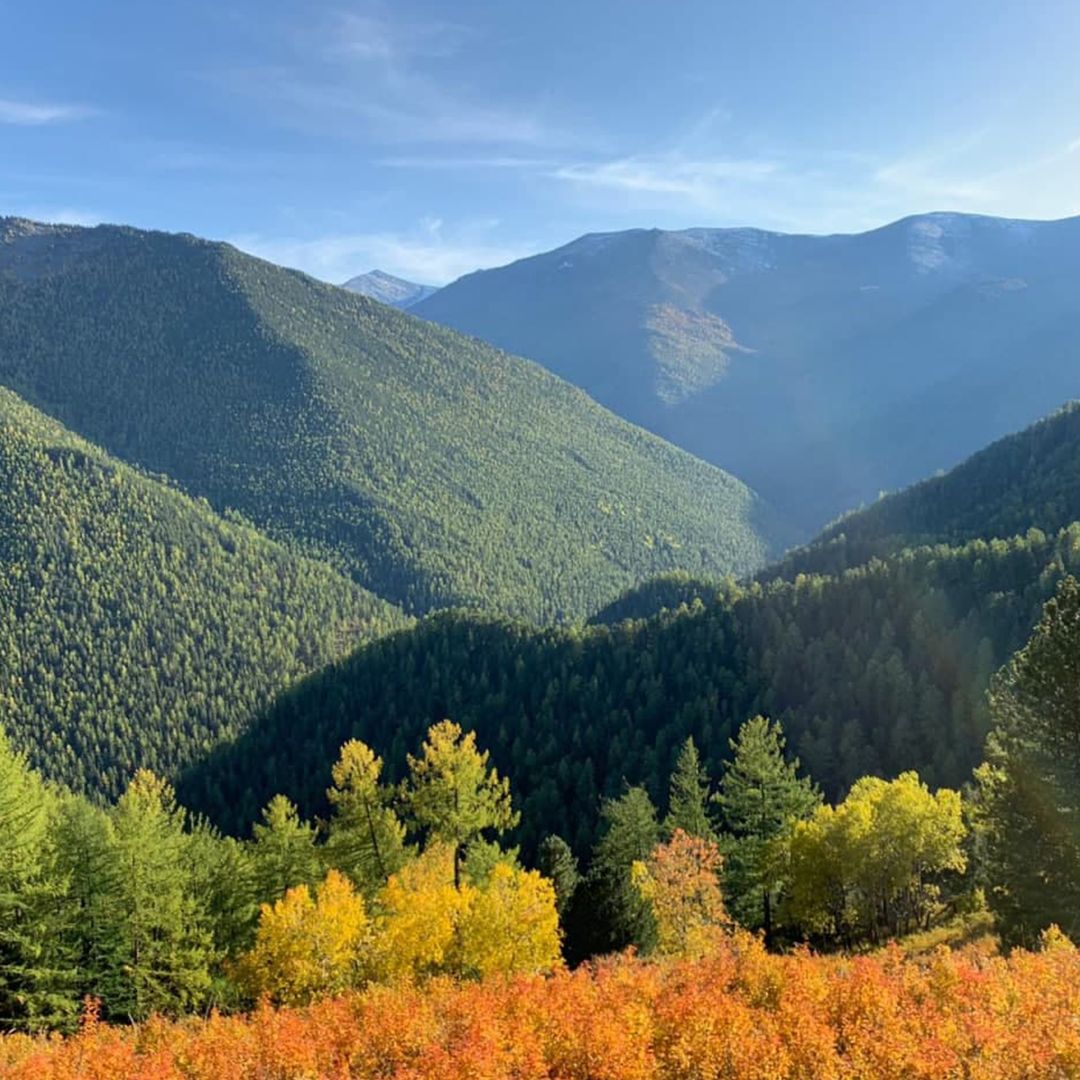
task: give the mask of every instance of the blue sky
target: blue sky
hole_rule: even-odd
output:
[[[565,242],[584,232],[644,226],[743,225],[812,232],[859,231],[913,212],[950,209],[1042,218],[1080,214],[1080,4],[1075,0],[756,0],[623,0],[341,3],[230,0],[132,3],[104,0],[0,0],[0,212],[51,220],[121,222],[211,236],[334,281],[375,266],[433,284]]]

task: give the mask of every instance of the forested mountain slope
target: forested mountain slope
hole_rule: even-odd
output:
[[[0,388],[0,716],[0,723],[46,774],[79,790],[116,795],[140,765],[168,773],[202,755],[222,737],[235,735],[290,682],[352,649],[360,641],[408,623],[401,613],[323,565],[294,555],[241,522],[226,520],[172,488],[113,459]]]
[[[127,460],[169,475],[220,510],[231,506],[274,535],[299,541],[378,594],[415,611],[460,604],[545,620],[580,617],[637,580],[674,568],[711,573],[750,571],[776,552],[781,532],[755,495],[740,482],[609,413],[540,367],[353,294],[244,255],[227,245],[136,229],[53,227],[6,219],[0,228],[0,380],[72,429]]]
[[[836,572],[910,546],[929,543],[957,543],[1023,533],[1033,528],[1052,534],[1080,518],[1080,403],[1073,402],[1031,427],[997,441],[943,476],[931,478],[847,516],[829,528],[812,544],[789,555],[778,568],[786,576],[805,571]]]
[[[840,513],[955,464],[997,437],[1030,423],[1080,392],[1080,217],[1056,222],[1015,221],[958,214],[926,214],[858,235],[794,236],[749,229],[638,230],[585,236],[557,250],[463,277],[417,305],[414,312],[539,361],[621,415],[738,475],[811,535]]]
[[[354,735],[373,745],[400,777],[406,751],[430,723],[447,716],[476,731],[519,797],[524,819],[519,834],[528,852],[546,832],[560,833],[583,853],[595,836],[599,795],[619,794],[624,781],[645,783],[660,802],[676,750],[692,734],[714,776],[741,722],[760,711],[782,721],[792,750],[832,797],[862,775],[916,769],[931,785],[964,783],[979,760],[988,723],[984,689],[992,672],[1024,641],[1063,569],[1080,569],[1080,525],[1059,535],[919,549],[833,577],[809,577],[749,587],[719,586],[714,599],[646,620],[580,629],[539,631],[493,619],[444,614],[377,642],[295,687],[244,735],[189,772],[181,786],[184,799],[229,827],[243,830],[273,793],[285,791],[309,811],[321,811],[327,773],[341,743]]]

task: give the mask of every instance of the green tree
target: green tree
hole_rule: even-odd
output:
[[[519,822],[519,814],[513,810],[509,782],[488,767],[489,753],[477,751],[475,732],[464,734],[458,725],[448,719],[430,727],[419,757],[407,756],[410,774],[405,790],[405,797],[415,824],[428,831],[429,836],[448,844],[454,852],[454,887],[460,887],[462,858],[466,845],[490,828],[501,832],[514,827]]]
[[[190,827],[187,848],[189,872],[193,894],[201,898],[212,933],[216,955],[234,955],[251,946],[258,915],[254,866],[251,847],[231,837],[224,836],[204,821],[198,820]]]
[[[708,815],[709,789],[709,777],[701,763],[697,748],[692,737],[688,737],[680,750],[669,784],[669,808],[663,824],[664,835],[669,840],[679,828],[687,835],[709,841],[716,841],[715,831]]]
[[[607,828],[596,845],[589,875],[595,881],[606,922],[610,947],[621,948],[634,944],[646,951],[654,944],[656,928],[650,905],[633,882],[633,866],[648,859],[660,840],[661,832],[655,807],[644,788],[631,786],[620,798],[604,800],[600,814]]]
[[[110,1014],[143,1018],[153,1012],[180,1014],[206,1002],[211,988],[212,939],[200,898],[195,897],[188,872],[190,867],[184,810],[178,808],[170,785],[146,771],[139,771],[113,810],[115,905],[110,909],[114,922],[109,935],[113,951],[113,964],[104,998]]]
[[[361,741],[351,740],[344,744],[332,771],[333,784],[326,793],[333,809],[327,846],[327,859],[330,865],[346,873],[365,896],[371,897],[403,863],[406,857],[405,830],[391,805],[392,791],[380,783],[383,762]]]
[[[0,1026],[34,1029],[69,1020],[75,1011],[73,976],[63,945],[62,929],[66,916],[61,880],[49,872],[48,833],[54,801],[37,774],[29,769],[24,756],[14,753],[0,729]]]
[[[65,882],[65,901],[68,917],[64,932],[76,976],[76,1003],[85,997],[102,997],[116,962],[116,942],[121,915],[118,909],[120,892],[118,878],[120,870],[116,856],[116,840],[113,822],[108,811],[76,796],[67,796],[61,800],[53,823],[52,856],[57,876]]]
[[[976,822],[988,880],[988,900],[996,916],[1003,939],[1010,944],[1033,944],[1041,931],[1054,922],[1072,936],[1080,930],[1080,728],[1080,581],[1067,576],[1047,604],[1029,642],[994,679],[990,701],[995,727],[988,742],[986,763],[977,770],[978,791]]]
[[[726,895],[738,921],[749,926],[762,926],[769,943],[773,933],[773,909],[777,892],[783,884],[782,862],[776,858],[775,844],[792,822],[807,816],[822,802],[820,794],[808,778],[798,776],[799,759],[785,760],[785,743],[781,726],[759,715],[743,723],[737,738],[730,742],[732,757],[725,768],[716,800],[723,815]]]
[[[538,853],[538,868],[543,876],[551,880],[555,890],[557,910],[560,918],[564,917],[572,901],[581,879],[577,860],[568,844],[560,836],[552,835],[545,838],[540,845]]]
[[[262,822],[254,825],[251,852],[256,899],[260,902],[273,902],[281,898],[287,890],[298,885],[313,885],[321,877],[321,862],[316,844],[316,831],[308,822],[301,820],[294,804],[283,795],[275,795],[262,812]]]

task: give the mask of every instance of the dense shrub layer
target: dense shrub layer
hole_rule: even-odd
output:
[[[845,959],[810,955],[769,956],[755,938],[737,933],[704,960],[654,964],[626,957],[555,976],[465,984],[436,980],[425,987],[377,988],[300,1009],[262,1009],[251,1015],[178,1022],[153,1021],[136,1027],[107,1027],[88,1019],[79,1035],[69,1039],[0,1038],[0,1076],[14,1080],[149,1078],[156,1080],[291,1080],[295,1077],[501,1080],[550,1077],[565,1080],[645,1080],[649,1078],[721,1078],[780,1080],[967,1077],[973,1080],[1071,1077],[1080,1074],[1080,953],[1062,941],[1040,953],[1016,952],[1007,958],[970,950],[910,960],[896,946],[873,956]]]

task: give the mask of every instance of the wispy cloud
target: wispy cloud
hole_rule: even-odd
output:
[[[885,159],[864,153],[802,153],[777,147],[767,156],[709,156],[682,145],[655,153],[567,163],[537,170],[546,178],[566,187],[589,214],[600,214],[610,223],[618,214],[631,223],[749,224],[789,231],[850,231],[873,227],[912,213],[938,209],[1011,216],[1064,216],[1080,213],[1080,140],[1061,139],[1041,153],[1003,155],[991,130],[986,130],[911,148],[909,152]]]
[[[345,53],[357,58],[383,61],[400,64],[417,58],[446,57],[456,55],[473,35],[471,30],[462,24],[439,20],[415,21],[394,21],[385,15],[349,12],[339,14],[336,18],[333,38],[328,47],[330,53]]]
[[[313,134],[394,144],[454,143],[466,146],[546,146],[566,142],[567,134],[554,129],[538,104],[492,104],[489,92],[470,95],[460,64],[446,65],[476,36],[468,27],[441,20],[408,19],[379,7],[364,13],[333,13],[310,27],[289,26],[282,35],[286,51],[285,59],[272,67],[233,69],[216,77],[228,87],[264,104],[274,119]]]
[[[441,285],[474,270],[504,264],[537,250],[534,245],[505,245],[492,238],[498,222],[478,222],[447,228],[441,220],[429,217],[407,232],[375,232],[331,235],[304,240],[250,234],[231,237],[229,242],[248,252],[277,263],[301,269],[323,280],[340,283],[351,277],[375,268],[421,283]]]
[[[895,160],[875,170],[870,182],[883,192],[892,191],[922,205],[937,207],[968,207],[985,204],[994,198],[992,177],[951,175],[939,171],[919,158]]]
[[[1080,212],[1080,139],[1064,140],[1040,152],[1025,154],[1010,153],[1005,160],[996,160],[991,133],[985,132],[958,141],[950,151],[913,152],[874,169],[868,186],[873,195],[887,203],[897,202],[923,209],[951,209],[1007,216],[1020,215],[1064,216]]]
[[[393,168],[429,170],[520,170],[527,171],[555,169],[561,166],[558,161],[546,158],[507,156],[400,156],[388,157],[377,160],[376,164],[384,167]]]
[[[75,121],[94,115],[95,110],[85,105],[20,101],[9,99],[0,99],[0,124],[23,126],[39,126],[57,124]]]
[[[640,192],[689,198],[703,205],[714,202],[724,187],[732,183],[757,182],[778,172],[775,162],[760,160],[689,160],[673,155],[661,158],[625,158],[594,163],[567,164],[553,170],[550,175],[557,179],[587,186],[629,192]]]

